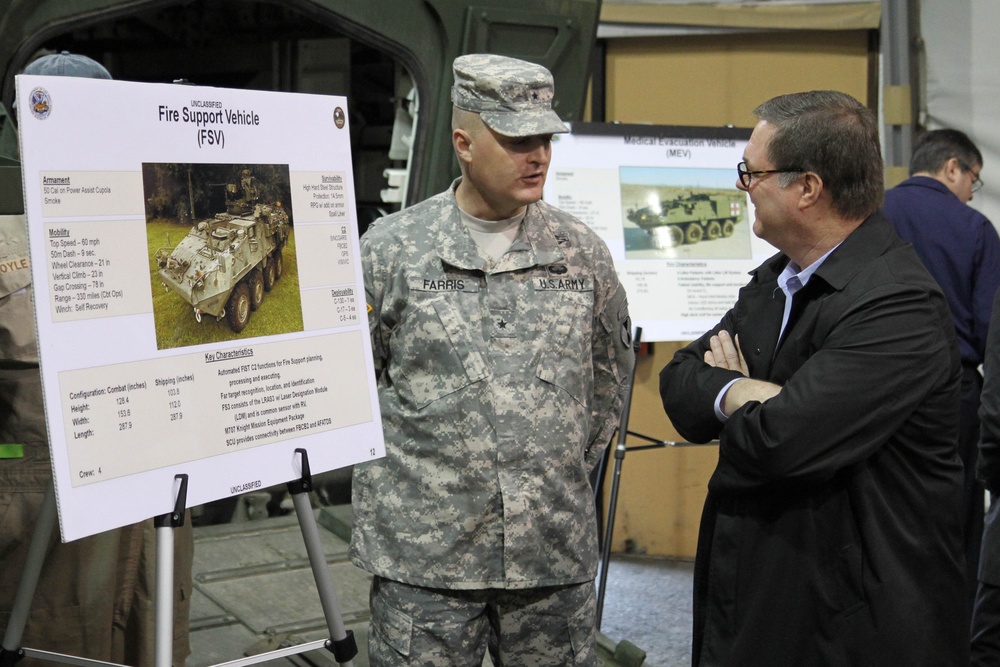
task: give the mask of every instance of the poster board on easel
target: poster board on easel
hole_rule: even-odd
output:
[[[191,506],[297,479],[297,448],[307,448],[314,474],[384,455],[360,267],[347,100],[342,97],[24,75],[17,77],[23,179],[42,378],[61,535],[67,541],[173,511],[175,475],[188,475],[187,503]],[[273,229],[284,224],[286,235],[276,243]]]
[[[572,123],[570,133],[554,136],[545,200],[577,216],[603,237],[613,255],[618,275],[628,294],[632,323],[642,328],[645,341],[691,341],[715,325],[736,300],[738,290],[748,282],[748,272],[778,251],[753,233],[754,208],[748,195],[736,187],[737,169],[751,130],[731,127],[684,127],[609,123]]]

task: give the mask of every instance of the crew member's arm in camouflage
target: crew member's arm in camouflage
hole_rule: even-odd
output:
[[[594,395],[592,403],[591,428],[592,438],[586,451],[586,461],[592,468],[596,466],[620,421],[621,412],[629,378],[635,359],[632,343],[631,323],[625,290],[618,281],[609,257],[606,264],[610,267],[610,277],[602,287],[601,296],[595,304],[595,315],[593,349]]]
[[[388,331],[381,326],[382,297],[385,293],[385,272],[380,259],[367,241],[366,237],[362,236],[360,243],[362,269],[373,358],[376,381],[381,375],[387,362],[388,342]]]

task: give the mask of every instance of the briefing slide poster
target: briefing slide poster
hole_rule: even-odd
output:
[[[752,230],[754,214],[748,195],[736,187],[738,167],[751,130],[732,128],[707,128],[573,122],[570,133],[555,135],[544,199],[584,221],[604,239],[612,253],[620,280],[627,291],[633,324],[643,328],[643,341],[691,341],[715,325],[736,301],[739,289],[749,281],[749,272],[777,251],[769,244],[756,237]]]
[[[384,456],[360,265],[346,99],[342,97],[24,75],[16,79],[25,204],[45,407],[62,538],[68,541],[173,511],[180,475],[187,475],[187,507],[301,478],[303,448],[312,474]]]

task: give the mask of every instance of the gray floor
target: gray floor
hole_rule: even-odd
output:
[[[194,595],[192,599],[191,626],[192,655],[187,662],[188,667],[207,667],[302,644],[320,642],[329,636],[297,518],[293,515],[195,528]],[[690,663],[692,563],[638,556],[613,555],[608,570],[600,632],[613,642],[629,641],[647,654],[643,667],[679,667]],[[347,560],[347,541],[350,519],[350,506],[327,506],[316,509],[316,521],[344,625],[356,634],[360,651],[354,667],[367,667],[367,593],[370,577]],[[261,664],[277,667],[332,667],[337,664],[330,653],[321,649],[289,655],[276,655]]]
[[[615,641],[627,640],[647,653],[644,667],[678,667],[690,664],[693,563],[668,559],[613,554],[609,565],[600,631]]]

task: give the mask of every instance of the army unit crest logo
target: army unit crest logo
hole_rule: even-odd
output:
[[[38,119],[43,120],[47,118],[51,111],[51,100],[48,92],[43,88],[38,87],[32,90],[28,101],[32,114]]]

